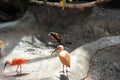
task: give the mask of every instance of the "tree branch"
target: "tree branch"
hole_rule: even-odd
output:
[[[85,3],[76,4],[72,3],[67,3],[66,2],[65,7],[70,8],[76,8],[81,10],[82,11],[88,8],[94,7],[100,5],[104,4],[111,1],[112,0],[98,0],[94,1]],[[47,2],[47,4],[48,6],[52,6],[61,7],[59,3],[49,2]],[[32,2],[31,0],[31,3],[42,4],[44,4],[44,2],[42,1],[33,0]]]

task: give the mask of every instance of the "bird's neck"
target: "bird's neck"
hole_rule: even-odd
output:
[[[7,61],[7,64],[12,65],[12,62],[11,61]]]

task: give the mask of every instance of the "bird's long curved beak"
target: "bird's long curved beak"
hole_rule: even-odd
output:
[[[56,50],[56,49],[51,53],[51,57],[53,54]]]
[[[7,64],[8,63],[6,63],[5,62],[4,69],[4,71]]]
[[[52,56],[54,52],[55,52],[60,48],[56,48],[51,54],[51,56]]]

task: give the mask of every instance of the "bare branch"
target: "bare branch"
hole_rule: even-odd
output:
[[[112,0],[98,0],[94,1],[85,3],[76,4],[72,3],[74,4],[70,3],[66,3],[65,6],[65,7],[70,8],[76,8],[81,10],[82,11],[88,8],[94,7],[100,5],[104,4],[111,1]],[[47,2],[48,7],[49,6],[52,6],[61,7],[59,3],[49,2]],[[38,1],[34,0],[30,2],[38,4],[44,4],[43,1]]]

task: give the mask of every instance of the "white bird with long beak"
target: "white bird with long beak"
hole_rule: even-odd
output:
[[[61,72],[65,73],[64,72],[69,72],[67,69],[67,67],[70,67],[70,53],[69,53],[65,50],[64,49],[63,45],[60,45],[52,52],[51,57],[52,55],[55,51],[58,51],[59,55],[59,58],[61,62],[63,65],[63,70]],[[64,69],[64,65],[66,67],[66,71]]]

